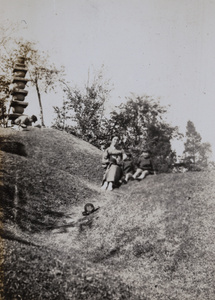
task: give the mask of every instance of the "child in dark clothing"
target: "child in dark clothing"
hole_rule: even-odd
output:
[[[134,175],[133,174],[133,179],[137,179],[139,180],[144,179],[147,175],[152,174],[153,174],[153,168],[150,156],[150,154],[148,150],[144,150],[140,156],[137,161],[137,169]]]
[[[127,183],[131,178],[133,179],[134,170],[135,170],[132,158],[132,155],[129,153],[127,153],[124,159],[123,164],[124,181],[124,183]]]

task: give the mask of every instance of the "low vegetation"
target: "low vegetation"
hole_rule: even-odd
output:
[[[1,298],[5,300],[10,299],[52,299],[98,299],[185,300],[214,300],[215,289],[214,282],[215,248],[214,243],[215,235],[214,172],[189,172],[182,174],[162,174],[150,176],[140,182],[133,181],[111,192],[100,192],[100,184],[103,172],[100,165],[101,151],[89,144],[69,134],[52,129],[39,129],[35,128],[29,131],[15,131],[8,129],[1,129],[1,173],[4,182],[0,187],[4,201],[1,209],[2,225],[1,232],[2,240],[1,257],[3,261],[0,274],[3,284],[1,288]],[[98,210],[89,216],[82,215],[84,205],[88,202],[93,203]]]

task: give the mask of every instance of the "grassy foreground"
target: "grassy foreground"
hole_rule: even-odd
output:
[[[0,188],[2,198],[1,215],[1,267],[0,271],[1,285],[1,299],[42,299],[94,299],[191,300],[213,300],[215,293],[215,193],[215,172],[205,172],[178,174],[164,174],[148,177],[143,182],[129,182],[113,192],[101,192],[99,187],[103,171],[100,166],[101,152],[92,146],[68,134],[49,129],[40,130],[36,129],[29,131],[18,132],[2,128],[0,150],[2,182]],[[83,205],[90,201],[100,209],[88,217],[82,217]]]

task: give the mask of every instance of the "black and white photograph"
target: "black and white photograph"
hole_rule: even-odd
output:
[[[0,300],[215,300],[215,45],[215,0],[0,0]]]

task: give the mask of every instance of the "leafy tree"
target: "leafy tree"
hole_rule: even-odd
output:
[[[10,44],[12,39],[11,36],[16,30],[17,26],[10,24],[10,26],[5,25],[1,25],[0,28],[0,50],[1,54],[0,65],[0,116],[1,124],[5,124],[6,122],[6,117],[5,113],[6,111],[6,107],[9,101],[10,93],[11,75],[12,77],[11,69],[7,70],[7,65],[3,64],[2,61],[4,61],[5,57],[9,59],[8,48],[10,48]]]
[[[68,101],[64,100],[63,99],[63,103],[62,107],[53,106],[56,116],[54,119],[54,122],[52,126],[53,128],[70,133],[76,135],[75,129],[74,128],[71,122],[72,116],[68,107]]]
[[[172,149],[171,145],[171,141],[173,137],[178,137],[180,139],[181,135],[178,131],[178,127],[173,127],[168,124],[164,122],[160,122],[159,124],[155,124],[155,125],[152,124],[148,126],[147,134],[146,138],[145,143],[147,146],[151,151],[153,156],[153,160],[155,168],[160,172],[168,172],[172,167],[175,160],[176,154]]]
[[[189,120],[187,123],[186,130],[186,142],[184,143],[185,149],[184,148],[184,153],[186,157],[192,159],[195,165],[198,158],[202,146],[201,141],[202,139],[200,135],[196,130],[194,123]]]
[[[35,87],[37,94],[39,103],[40,111],[41,125],[45,127],[44,120],[42,104],[42,99],[41,94],[46,93],[52,90],[55,90],[55,88],[59,82],[63,75],[63,67],[59,71],[53,64],[49,63],[49,56],[43,52],[35,49],[35,43],[19,41],[14,40],[14,48],[1,57],[0,62],[0,70],[8,79],[12,80],[12,74],[14,63],[17,57],[21,56],[25,58],[28,71],[28,77],[30,77],[30,83]]]
[[[6,125],[6,111],[7,103],[9,100],[10,91],[9,90],[10,82],[6,76],[2,75],[0,75],[0,124],[4,126]]]
[[[13,72],[11,61],[11,57],[13,50],[10,49],[16,49],[17,45],[17,41],[13,38],[13,35],[16,35],[19,30],[21,26],[21,24],[17,22],[18,23],[13,23],[9,22],[11,23],[9,24],[0,25],[0,51],[1,55],[0,60],[0,113],[1,123],[6,126],[6,121],[7,117],[6,110],[8,108],[9,104],[10,96],[10,92]],[[14,60],[13,63],[14,65]]]
[[[13,35],[17,34],[17,33],[21,27],[21,25],[19,22],[13,23],[10,22],[10,24],[5,23],[2,25],[0,25],[0,45],[1,55],[7,55],[9,58],[10,52],[10,48],[14,46],[14,42],[15,40],[13,37]]]
[[[121,135],[123,147],[130,150],[134,155],[139,156],[145,146],[151,151],[155,167],[158,171],[167,171],[172,164],[175,154],[171,148],[171,139],[176,136],[180,137],[177,127],[172,127],[163,120],[164,116],[167,111],[165,107],[160,106],[160,104],[148,96],[136,96],[128,99],[127,103],[119,105],[119,111],[112,112],[110,120],[106,120],[105,123],[106,132],[109,136],[116,134]]]
[[[203,166],[205,167],[208,166],[208,161],[211,156],[212,153],[211,144],[207,142],[206,143],[202,143],[199,150],[199,163]]]
[[[102,120],[104,116],[104,105],[109,96],[110,90],[108,81],[103,81],[103,75],[101,70],[98,75],[95,76],[92,83],[85,86],[83,91],[77,87],[73,87],[69,86],[66,82],[63,82],[64,86],[64,91],[66,94],[67,100],[64,101],[62,108],[54,107],[57,116],[55,119],[54,127],[59,129],[68,131],[97,146],[99,145],[99,140],[101,139],[102,131]]]

